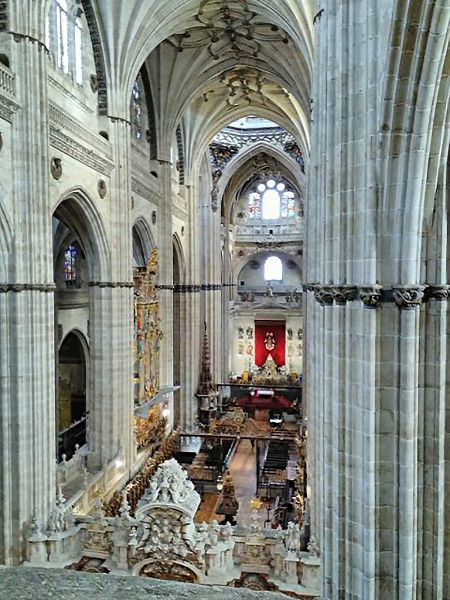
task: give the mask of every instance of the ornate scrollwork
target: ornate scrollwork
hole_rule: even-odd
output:
[[[404,309],[408,309],[415,308],[421,305],[424,297],[424,293],[425,287],[420,285],[416,286],[400,287],[394,287],[393,290],[394,300],[398,307]]]

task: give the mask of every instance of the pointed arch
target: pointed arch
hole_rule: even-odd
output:
[[[152,250],[156,245],[154,237],[149,224],[143,216],[139,216],[135,221],[132,228],[133,260],[136,266],[145,266]]]
[[[145,96],[148,121],[150,156],[150,160],[156,160],[158,153],[158,144],[155,109],[150,79],[146,64],[144,63],[140,70]]]
[[[53,214],[74,232],[80,243],[87,261],[89,277],[91,281],[101,281],[108,278],[110,271],[110,250],[103,219],[95,203],[83,188],[75,187],[68,190],[61,196],[53,210]]]
[[[186,273],[186,264],[185,260],[183,247],[180,239],[177,233],[173,233],[173,245],[174,267],[176,263],[178,270],[178,279],[177,283],[182,285],[185,281]],[[175,271],[174,273],[174,283],[175,281]]]
[[[92,0],[81,0],[89,31],[93,50],[96,72],[96,81],[91,84],[97,88],[98,103],[98,114],[105,117],[108,113],[108,100],[107,77],[104,50],[104,46],[97,18]]]
[[[449,62],[450,16],[444,5],[439,3],[424,3],[419,0],[409,0],[405,9],[405,2],[396,2],[388,54],[389,74],[386,78],[383,103],[380,170],[382,174],[385,192],[380,204],[380,253],[388,253],[383,262],[387,269],[392,269],[392,259],[398,264],[398,274],[393,277],[399,282],[419,282],[423,224],[432,211],[437,180],[436,172],[446,151],[442,144],[443,125],[449,101]],[[400,243],[396,234],[401,231]]]
[[[0,283],[8,281],[10,274],[10,259],[12,255],[12,238],[9,220],[1,202],[0,203]]]

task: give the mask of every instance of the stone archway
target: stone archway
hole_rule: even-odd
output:
[[[82,334],[76,331],[71,331],[64,339],[59,349],[58,356],[58,396],[56,406],[56,416],[58,440],[58,457],[59,461],[64,454],[69,460],[75,451],[77,445],[81,447],[86,443],[87,401],[86,397],[87,387],[87,370],[86,341],[82,342]]]

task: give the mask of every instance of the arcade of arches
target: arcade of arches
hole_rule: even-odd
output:
[[[0,9],[0,564],[56,567],[285,592],[300,598],[379,600],[436,600],[450,598],[450,475],[449,191],[450,187],[450,0],[126,0],[5,0]]]

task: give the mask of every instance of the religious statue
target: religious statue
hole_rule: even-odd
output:
[[[253,345],[251,341],[249,341],[247,345],[247,346],[246,350],[247,354],[252,355],[253,353]]]
[[[244,335],[244,331],[243,327],[239,327],[238,330],[238,339],[243,339]]]
[[[273,332],[267,332],[265,337],[264,344],[266,350],[272,351],[275,347],[275,340]]]
[[[288,340],[292,340],[293,338],[293,332],[292,328],[288,328],[287,331],[287,338]]]
[[[247,338],[251,339],[253,336],[253,328],[250,326],[248,326],[246,330]]]
[[[238,354],[242,355],[243,353],[244,355],[244,346],[242,342],[239,342],[238,347]]]
[[[268,298],[272,298],[274,297],[274,293],[273,286],[270,284],[267,285],[265,296]]]

